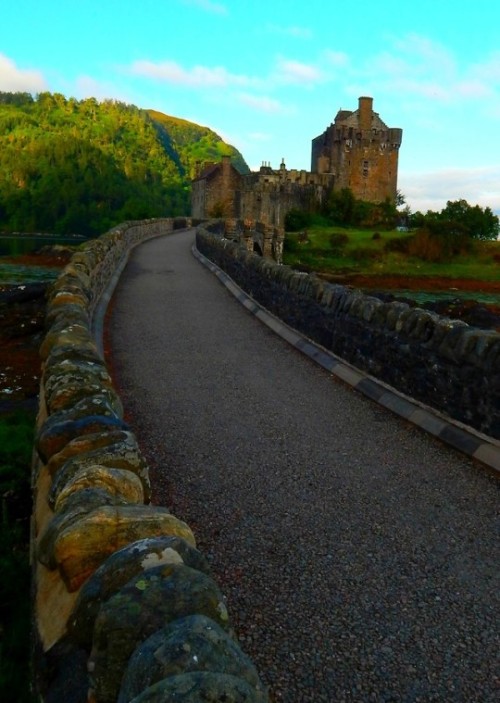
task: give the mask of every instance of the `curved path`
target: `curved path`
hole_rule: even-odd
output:
[[[229,609],[244,650],[253,658],[270,690],[271,700],[289,703],[371,701],[492,703],[499,700],[499,599],[498,480],[476,464],[353,391],[285,343],[245,310],[191,254],[192,231],[149,241],[135,249],[116,290],[107,323],[110,363],[130,420],[151,468],[155,503],[166,505],[196,531],[199,545],[212,562],[215,578],[228,598]]]

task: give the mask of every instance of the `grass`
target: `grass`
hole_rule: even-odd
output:
[[[424,257],[409,253],[408,248],[418,251],[418,241],[413,233],[403,233],[395,230],[387,231],[362,230],[337,227],[312,226],[304,233],[287,233],[285,239],[284,263],[303,270],[334,274],[344,274],[422,276],[437,276],[455,279],[470,279],[488,281],[500,281],[500,241],[472,241],[472,250],[449,257],[443,255],[434,257],[445,260],[429,261]]]
[[[31,656],[30,647],[31,609],[29,550],[29,526],[32,509],[30,484],[31,462],[35,414],[22,411],[0,416],[0,491],[1,499],[0,534],[0,622],[0,689],[8,693],[8,698],[19,703],[29,703],[34,700],[30,687],[29,673]]]

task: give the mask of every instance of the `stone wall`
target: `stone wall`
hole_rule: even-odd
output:
[[[215,700],[265,702],[268,698],[253,664],[237,646],[223,595],[212,578],[206,559],[197,549],[192,529],[164,508],[151,505],[148,469],[132,430],[124,420],[122,406],[92,330],[96,308],[102,313],[101,297],[125,262],[129,249],[149,237],[163,235],[188,222],[168,219],[126,223],[85,244],[72,258],[52,288],[47,309],[47,333],[41,346],[42,376],[33,468],[34,512],[32,524],[32,554],[34,592],[35,676],[38,699],[52,703],[121,703],[160,700]]]
[[[431,312],[402,303],[387,303],[358,291],[323,281],[316,276],[298,272],[249,252],[241,245],[222,239],[201,226],[197,229],[197,246],[200,252],[219,266],[239,285],[261,304],[288,324],[345,360],[414,399],[432,407],[449,417],[496,439],[500,439],[500,333],[470,327],[464,322],[441,317]]]

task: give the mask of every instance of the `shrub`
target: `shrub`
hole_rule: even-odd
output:
[[[330,235],[329,240],[330,247],[334,250],[340,250],[349,242],[349,238],[347,234],[335,232]]]
[[[384,245],[384,251],[390,253],[397,253],[408,254],[409,249],[411,241],[413,240],[413,236],[410,237],[394,238],[388,240]]]
[[[439,263],[443,263],[457,256],[470,254],[474,248],[474,240],[463,230],[455,223],[450,223],[443,222],[439,223],[432,223],[432,226],[420,229],[411,239],[408,249],[408,255],[430,262]]]
[[[285,215],[285,230],[291,232],[296,232],[304,229],[311,224],[311,215],[304,211],[297,209],[292,209]]]

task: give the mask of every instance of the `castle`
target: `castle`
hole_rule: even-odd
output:
[[[388,127],[373,110],[373,98],[360,96],[358,109],[354,111],[340,110],[331,125],[319,136],[312,140],[311,171],[287,169],[283,160],[279,169],[273,170],[269,163],[263,163],[259,171],[243,175],[231,164],[230,157],[222,157],[220,164],[209,163],[200,168],[192,184],[192,218],[203,219],[212,217],[231,218],[262,223],[283,231],[285,216],[292,208],[309,210],[319,206],[332,190],[350,189],[356,198],[371,202],[382,202],[388,198],[395,202],[397,187],[398,153],[402,138],[402,129]]]

